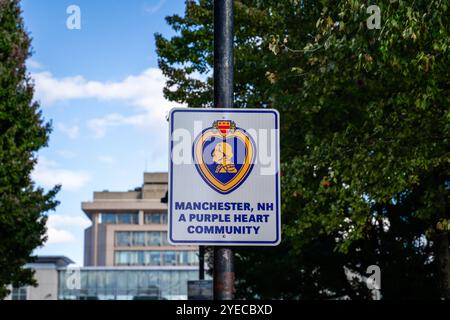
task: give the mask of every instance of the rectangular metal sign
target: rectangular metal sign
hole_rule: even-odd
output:
[[[197,280],[193,281],[189,281],[187,282],[188,288],[188,300],[213,300],[213,281],[211,280]]]
[[[281,239],[280,213],[279,140],[279,115],[276,110],[268,109],[196,109],[178,108],[171,111],[169,117],[169,231],[168,236],[170,244],[179,245],[260,245],[273,246],[278,245]]]

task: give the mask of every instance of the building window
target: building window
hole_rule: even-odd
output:
[[[115,251],[115,265],[119,266],[130,265],[160,265],[160,261],[161,261],[159,252],[141,251]]]
[[[161,238],[162,241],[161,242],[163,246],[168,246],[171,244],[168,241],[168,233],[166,232],[161,232],[161,236],[162,240]]]
[[[177,253],[173,251],[167,251],[163,253],[164,255],[164,265],[176,265],[177,263]]]
[[[178,264],[183,265],[187,265],[188,263],[188,252],[186,251],[181,251],[183,252],[179,252],[178,257]]]
[[[169,245],[167,238],[167,232],[155,231],[141,232],[143,231],[115,231],[115,245],[119,247],[128,246],[156,246]]]
[[[25,287],[21,287],[17,288],[13,288],[11,294],[11,299],[14,300],[27,300],[27,288]]]
[[[149,265],[155,266],[164,265],[168,266],[181,265],[198,265],[198,257],[197,252],[193,251],[150,251],[139,250],[135,251],[115,251],[115,265],[119,266],[132,265],[138,266]]]
[[[136,212],[125,212],[121,213],[102,213],[100,217],[100,223],[105,224],[138,224],[138,213]]]
[[[144,265],[145,263],[145,252],[143,251],[138,251],[136,252],[137,254],[137,265]]]
[[[126,232],[120,231],[122,232],[115,232],[115,240],[116,246],[130,246],[131,244],[131,232]]]
[[[129,263],[129,252],[125,251],[118,251],[116,252],[115,253],[115,265],[128,265]]]
[[[145,257],[146,257],[145,262],[148,265],[158,266],[161,265],[161,252],[157,251],[147,251]]]
[[[167,224],[167,214],[165,213],[145,213],[144,216],[144,223],[147,224]]]
[[[128,253],[129,261],[129,265],[138,265],[138,252],[136,251],[131,251],[129,252]]]
[[[103,213],[105,214],[101,214],[101,223],[106,224],[116,224],[116,214],[108,213]]]
[[[197,252],[193,251],[188,251],[187,254],[187,264],[190,265],[198,265],[199,263],[199,261]]]
[[[161,244],[161,232],[157,231],[149,231],[151,232],[147,232],[147,245],[150,246],[160,246]]]
[[[118,224],[138,224],[138,214],[136,213],[124,213],[116,215],[118,216]]]
[[[136,246],[145,246],[145,232],[134,232],[132,233],[133,237],[133,245]]]

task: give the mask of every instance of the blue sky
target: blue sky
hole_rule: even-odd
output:
[[[40,103],[45,119],[53,122],[53,128],[48,147],[39,152],[39,162],[32,175],[36,183],[48,189],[57,182],[63,184],[57,200],[62,201],[57,210],[49,214],[48,231],[49,239],[43,248],[36,250],[35,254],[66,255],[81,266],[83,262],[83,231],[90,223],[81,210],[81,201],[91,201],[93,192],[104,190],[125,191],[141,185],[144,171],[167,171],[167,124],[165,117],[168,111],[177,105],[164,100],[162,92],[164,78],[158,68],[153,34],[159,32],[166,36],[174,34],[163,18],[168,15],[184,13],[184,0],[21,0],[25,25],[33,40],[33,56],[28,62],[28,69],[35,82],[35,97]],[[68,30],[66,22],[70,15],[65,12],[70,5],[77,5],[81,10],[81,30]]]

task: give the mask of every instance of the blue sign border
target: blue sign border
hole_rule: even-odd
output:
[[[173,141],[170,142],[169,159],[170,159],[169,178],[170,176],[168,197],[169,207],[169,230],[168,234],[170,242],[174,244],[213,244],[222,245],[231,244],[236,245],[240,244],[245,245],[255,244],[260,245],[268,244],[266,245],[277,244],[280,240],[280,206],[279,202],[280,198],[279,189],[279,168],[278,164],[279,160],[278,158],[279,138],[277,134],[277,140],[275,152],[277,158],[275,162],[276,164],[275,185],[276,195],[276,239],[273,241],[218,241],[196,240],[174,240],[172,236],[172,206],[173,164],[171,155],[173,148]],[[260,109],[199,109],[189,108],[191,109],[172,109],[170,113],[170,133],[169,138],[173,135],[174,114],[178,112],[192,112],[237,113],[271,113],[275,115],[275,129],[278,130],[278,121],[279,115],[277,111],[272,109],[268,110]]]

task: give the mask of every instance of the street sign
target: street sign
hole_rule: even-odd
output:
[[[169,232],[168,236],[170,244],[179,245],[259,245],[274,246],[280,243],[280,212],[279,149],[279,115],[276,110],[268,109],[194,109],[178,108],[171,111],[169,117]]]
[[[194,281],[189,281],[187,282],[188,290],[188,300],[213,300],[213,281],[211,280],[192,280]]]

